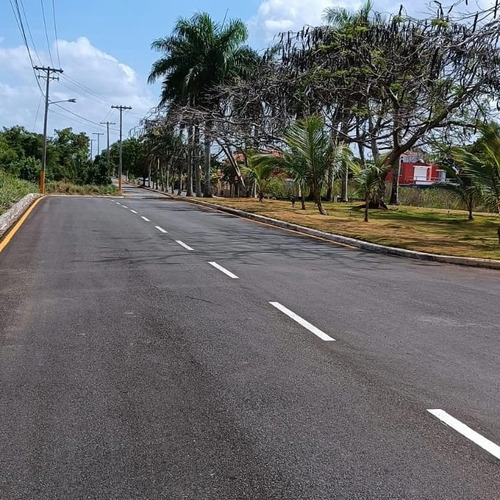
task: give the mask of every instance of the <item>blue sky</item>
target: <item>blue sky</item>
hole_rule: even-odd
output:
[[[51,83],[50,96],[52,101],[76,98],[77,104],[50,105],[49,136],[55,128],[73,127],[76,132],[85,131],[88,135],[106,130],[99,122],[108,120],[118,123],[118,112],[109,108],[113,104],[131,105],[133,110],[124,114],[124,136],[136,132],[140,120],[158,103],[159,85],[147,85],[147,78],[152,64],[160,55],[149,48],[152,40],[169,35],[178,17],[191,17],[195,12],[206,11],[217,21],[221,22],[225,17],[242,19],[249,27],[249,43],[256,49],[266,47],[273,35],[281,31],[298,29],[304,25],[318,23],[325,8],[333,5],[357,9],[362,2],[344,2],[340,0],[180,0],[17,0],[22,12],[29,43],[35,64],[62,68],[64,72],[60,80]],[[16,0],[0,2],[0,128],[23,124],[29,131],[42,132],[43,102],[12,7],[16,5]],[[380,0],[375,3],[377,9],[384,12],[396,12],[400,3],[389,0]],[[411,5],[414,10],[419,6],[425,11],[424,0],[414,0]],[[117,129],[112,127],[111,141],[117,140]],[[42,4],[44,8],[47,31],[44,26]]]

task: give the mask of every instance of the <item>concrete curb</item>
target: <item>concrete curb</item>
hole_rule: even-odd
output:
[[[37,198],[41,197],[41,195],[37,193],[32,193],[27,195],[19,201],[14,204],[9,210],[0,216],[0,239],[10,228],[24,213],[29,207]]]
[[[393,247],[385,246],[367,242],[344,236],[332,234],[267,217],[242,211],[240,210],[205,202],[191,198],[182,198],[165,193],[160,193],[170,198],[202,206],[252,220],[253,220],[300,233],[320,238],[340,244],[372,252],[409,258],[428,261],[466,266],[500,270],[500,260],[481,259],[443,255],[414,251]],[[144,188],[153,191],[160,192],[151,188]]]
[[[490,269],[500,269],[500,260],[484,259],[475,259],[471,257],[456,257],[452,255],[441,255],[423,252],[418,252],[411,250],[406,250],[402,248],[388,247],[369,242],[335,234],[325,233],[316,229],[312,229],[294,224],[247,212],[190,198],[180,198],[167,195],[170,198],[210,208],[267,224],[315,237],[367,251],[389,255],[394,255],[414,259],[473,267],[480,267]]]

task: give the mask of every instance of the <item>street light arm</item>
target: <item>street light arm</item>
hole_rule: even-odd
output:
[[[74,98],[70,98],[72,99],[65,100],[53,101],[49,101],[48,104],[54,104],[67,102],[76,103],[76,99]]]

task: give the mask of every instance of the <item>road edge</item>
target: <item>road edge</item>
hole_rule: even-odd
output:
[[[22,216],[26,212],[36,199],[38,199],[43,195],[36,193],[30,193],[14,204],[13,206],[0,216],[0,241],[3,237],[10,229]]]
[[[434,254],[409,250],[381,245],[339,235],[328,233],[264,216],[243,211],[236,209],[202,201],[197,199],[174,196],[168,193],[162,192],[151,188],[143,187],[144,189],[160,193],[169,198],[174,200],[186,202],[194,204],[214,210],[220,211],[234,215],[296,232],[302,234],[324,239],[338,244],[377,253],[421,260],[458,265],[491,269],[500,270],[500,260],[484,259]]]

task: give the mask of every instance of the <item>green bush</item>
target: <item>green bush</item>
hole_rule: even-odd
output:
[[[428,208],[446,209],[461,210],[466,210],[466,207],[462,200],[453,192],[437,187],[422,188],[412,187],[399,187],[399,194],[400,204],[403,205]]]
[[[38,192],[38,186],[27,181],[20,180],[0,170],[0,214],[3,213],[11,207],[14,203],[18,201],[26,195],[30,193],[34,193]]]
[[[113,184],[103,185],[79,185],[61,181],[59,182],[46,182],[45,189],[46,194],[58,194],[81,195],[117,195],[117,189]]]

